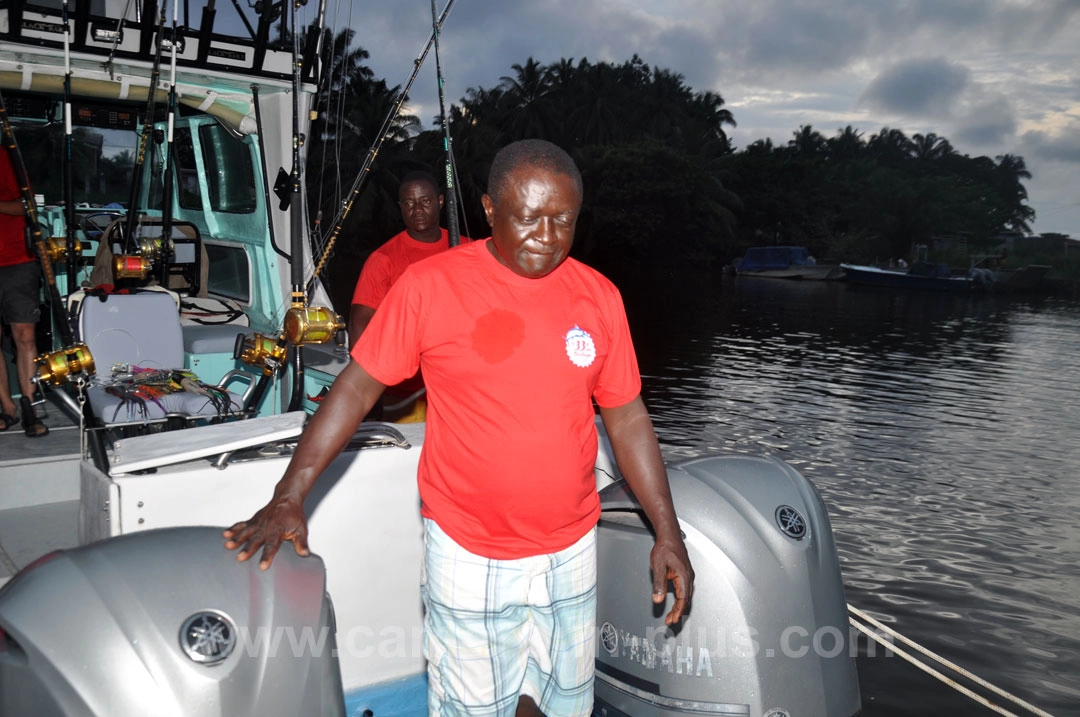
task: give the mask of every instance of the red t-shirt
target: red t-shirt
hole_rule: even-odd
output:
[[[406,230],[394,236],[373,252],[365,262],[355,288],[351,303],[364,305],[374,309],[378,308],[392,285],[397,281],[408,266],[421,260],[447,250],[449,246],[448,231],[442,227],[440,239],[430,243],[420,241],[411,237]],[[461,236],[461,244],[467,243],[469,239]]]
[[[11,215],[0,213],[0,266],[12,266],[36,260],[35,256],[27,250],[25,233],[26,219],[23,214]],[[20,200],[21,191],[6,150],[0,150],[0,200]]]
[[[513,559],[558,551],[572,545],[594,526],[601,512],[593,474],[597,445],[592,398],[603,407],[622,406],[640,395],[640,376],[621,297],[613,284],[592,269],[570,258],[540,280],[519,276],[498,262],[482,240],[411,266],[393,287],[353,350],[353,356],[375,379],[390,385],[422,368],[428,388],[427,433],[418,473],[423,515],[436,521],[447,534],[469,551],[494,559]]]
[[[440,239],[430,243],[417,240],[410,236],[406,230],[394,236],[373,252],[365,262],[358,280],[351,303],[364,305],[377,310],[390,288],[410,265],[450,249],[448,231],[442,227]],[[421,373],[417,373],[390,387],[387,392],[388,396],[396,398],[410,396],[425,386]],[[467,237],[460,237],[460,243],[464,244],[470,241]]]

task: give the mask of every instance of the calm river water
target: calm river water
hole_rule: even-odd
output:
[[[827,504],[837,540],[848,602],[971,671],[1057,716],[1080,715],[1080,351],[1080,303],[1052,299],[893,293],[832,283],[725,277],[695,288],[678,282],[626,299],[644,380],[644,394],[668,459],[731,452],[778,455],[815,482]],[[858,659],[865,716],[994,714],[939,683],[896,656],[884,656]]]

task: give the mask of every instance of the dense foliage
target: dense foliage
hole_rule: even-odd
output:
[[[799,243],[818,256],[860,261],[909,255],[913,244],[929,243],[933,236],[955,236],[976,248],[1004,231],[1028,232],[1034,212],[1027,204],[1023,180],[1031,178],[1020,156],[972,157],[957,153],[946,139],[933,134],[911,136],[887,127],[868,137],[849,125],[829,139],[809,126],[801,126],[783,147],[764,139],[736,152],[725,130],[736,123],[720,94],[690,89],[679,74],[649,65],[636,56],[621,64],[565,59],[546,66],[529,57],[491,88],[473,88],[449,110],[464,233],[482,237],[487,231],[479,205],[490,161],[498,147],[521,138],[547,138],[572,152],[585,176],[585,210],[579,225],[575,255],[609,272],[690,262],[721,266],[751,245]],[[340,205],[340,196],[359,171],[401,89],[374,78],[362,62],[367,53],[350,49],[351,34],[344,33],[325,45],[333,49],[320,122],[309,144],[309,175],[315,212],[321,206],[325,234]],[[443,131],[438,117],[434,129],[419,133],[417,117],[401,114],[388,123],[388,133],[342,231],[338,253],[361,258],[401,226],[393,196],[396,178],[418,166],[441,176],[444,168]]]

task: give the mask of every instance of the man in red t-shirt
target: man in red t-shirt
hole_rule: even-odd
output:
[[[413,265],[393,287],[352,352],[354,360],[341,374],[305,432],[271,502],[250,519],[225,530],[226,544],[243,561],[262,548],[260,567],[268,567],[283,540],[291,540],[300,555],[308,552],[303,500],[320,473],[342,449],[382,389],[422,367],[429,391],[428,428],[417,474],[425,526],[425,654],[428,659],[429,708],[433,714],[509,714],[528,696],[547,714],[568,717],[591,714],[595,631],[595,527],[600,511],[593,470],[597,449],[593,402],[597,403],[620,470],[656,532],[651,558],[654,603],[663,603],[669,579],[675,584],[676,601],[665,622],[672,624],[683,616],[692,594],[693,573],[678,525],[656,436],[640,395],[640,376],[618,290],[600,274],[568,257],[582,200],[581,176],[569,155],[548,142],[528,140],[510,145],[496,154],[483,204],[493,237]]]
[[[404,175],[399,187],[399,206],[406,229],[390,239],[373,252],[365,262],[354,291],[348,322],[350,349],[354,346],[389,290],[409,265],[449,249],[448,231],[439,227],[439,218],[444,199],[433,176],[425,171],[414,171]]]
[[[439,226],[439,215],[445,200],[433,176],[425,171],[414,171],[404,175],[399,188],[399,207],[406,228],[379,247],[366,260],[355,288],[348,320],[349,348],[353,347],[366,328],[390,289],[410,265],[450,248],[448,232]],[[424,384],[418,373],[389,388],[386,393],[400,399],[410,396],[422,388]]]
[[[35,256],[27,250],[25,210],[21,200],[21,192],[7,152],[0,150],[0,322],[9,324],[15,345],[17,377],[21,393],[20,406],[25,433],[29,437],[39,437],[48,433],[48,429],[35,415],[31,400],[34,394],[34,385],[31,380],[35,372],[34,360],[37,353],[35,327],[40,315],[39,291],[40,285],[40,269]],[[5,431],[16,423],[16,407],[11,394],[11,387],[5,358],[0,355],[0,431]]]

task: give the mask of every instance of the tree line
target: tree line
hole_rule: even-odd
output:
[[[737,122],[719,93],[691,89],[680,74],[652,66],[636,55],[621,64],[568,59],[545,65],[532,58],[516,65],[494,86],[472,88],[448,110],[464,229],[475,238],[488,235],[480,204],[492,155],[506,143],[527,138],[547,139],[570,151],[584,174],[585,202],[574,247],[575,256],[609,273],[685,265],[723,265],[754,245],[793,244],[807,246],[816,257],[858,261],[910,255],[911,247],[939,235],[963,236],[972,246],[989,245],[1002,231],[1029,233],[1033,216],[1022,181],[1031,177],[1021,156],[974,157],[956,152],[947,139],[932,133],[908,135],[888,126],[869,136],[848,125],[829,138],[807,124],[798,128],[784,146],[765,138],[736,151],[727,133]],[[307,148],[310,208],[328,225],[340,211],[342,193],[348,190],[401,90],[373,76],[365,50],[352,47],[352,32],[347,30],[327,40],[320,113]],[[392,117],[387,137],[343,227],[337,252],[347,257],[362,257],[402,227],[396,203],[397,178],[414,168],[425,168],[440,177],[444,161],[443,128],[437,116],[431,130],[421,131],[418,117],[402,114]]]

